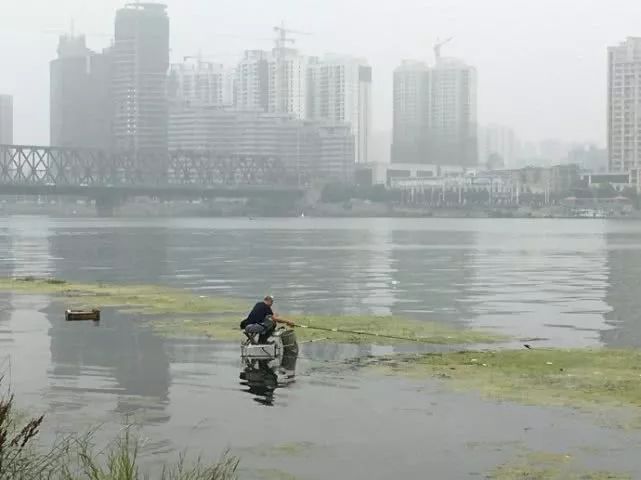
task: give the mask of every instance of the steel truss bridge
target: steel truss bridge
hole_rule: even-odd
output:
[[[263,156],[220,155],[213,152],[173,151],[166,154],[152,153],[111,152],[102,150],[16,145],[0,145],[0,194],[67,194],[96,192],[107,189],[118,190],[131,195],[183,193],[210,195],[244,196],[269,192],[298,193],[302,190],[297,185],[299,176],[290,174],[280,159]]]
[[[264,156],[220,155],[213,152],[187,151],[174,151],[166,153],[147,153],[115,152],[89,149],[16,145],[0,145],[0,195],[77,195],[89,197],[109,209],[127,197],[136,196],[149,196],[163,198],[265,197],[277,195],[295,198],[302,196],[303,190],[297,185],[301,176],[289,173],[280,159]]]

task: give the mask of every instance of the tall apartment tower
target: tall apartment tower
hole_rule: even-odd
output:
[[[233,102],[233,76],[222,64],[204,61],[197,58],[192,61],[171,65],[168,83],[168,97],[172,107],[209,106],[231,106]]]
[[[50,145],[55,146],[109,149],[112,145],[112,123],[111,70],[111,53],[108,49],[101,53],[96,53],[87,48],[84,36],[62,35],[59,40],[57,58],[50,62]]]
[[[169,65],[169,20],[165,5],[150,3],[131,3],[117,11],[115,23],[115,37],[113,49],[113,69],[112,84],[114,104],[113,126],[115,145],[118,149],[137,151],[149,151],[166,152],[168,142],[168,121],[167,76]]]
[[[0,95],[0,144],[13,144],[13,97],[9,95]]]
[[[459,60],[450,58],[439,58],[436,64],[430,71],[429,81],[430,85],[430,156],[434,161],[431,163],[472,167],[478,164],[477,90],[476,69]]]
[[[267,112],[269,103],[269,84],[271,53],[260,50],[245,51],[243,59],[238,63],[235,75],[234,104],[237,109],[247,111],[256,111]]]
[[[608,48],[608,134],[609,170],[615,172],[627,172],[631,169],[641,167],[641,104],[639,100],[641,96],[641,37],[630,37],[618,45]]]
[[[471,167],[478,165],[477,89],[476,70],[457,59],[437,57],[436,65],[430,68],[421,62],[406,61],[395,71],[394,82],[394,126],[392,152],[392,162],[423,163]]]
[[[308,69],[308,105],[307,110],[308,118],[335,122],[349,125],[355,140],[355,163],[368,163],[368,147],[371,128],[372,115],[371,106],[371,89],[372,71],[366,60],[344,56],[327,56],[322,59],[312,59]]]
[[[269,62],[269,96],[268,111],[271,113],[290,114],[299,119],[307,119],[307,71],[309,58],[299,54],[297,50],[283,47],[276,47],[273,52]]]
[[[406,60],[394,71],[393,84],[393,136],[391,150],[391,161],[395,163],[428,163],[429,111],[430,104],[429,69],[426,63],[417,61]]]
[[[239,110],[254,111],[283,114],[289,114],[299,119],[307,119],[307,74],[308,58],[299,54],[296,50],[278,46],[271,52],[259,50],[246,51],[236,70],[235,91],[235,105]]]

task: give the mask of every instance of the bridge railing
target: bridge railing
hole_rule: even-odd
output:
[[[73,148],[11,145],[0,145],[0,184],[25,185],[74,186],[117,186],[150,185],[184,186],[191,185],[195,187],[247,185],[294,185],[302,176],[287,170],[281,159],[265,156],[222,155],[207,151],[172,151],[167,153],[151,152],[114,152],[102,150]]]

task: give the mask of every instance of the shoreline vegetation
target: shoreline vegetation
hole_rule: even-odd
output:
[[[228,214],[199,209],[182,211],[150,210],[115,211],[112,217],[118,219],[178,218],[176,219],[193,218],[246,219],[254,220],[263,219],[272,219],[295,218],[299,217],[325,219],[442,219],[475,220],[504,218],[502,219],[561,220],[596,220],[613,219],[627,221],[641,221],[641,213],[636,211],[625,215],[581,216],[545,210],[527,211],[514,211],[505,209],[483,210],[446,209],[442,210],[422,209],[395,209],[376,211],[365,210],[359,211],[344,210],[340,208],[330,208],[320,211],[313,211],[303,208],[299,208],[295,211],[278,213],[273,211],[266,214],[250,211],[232,212]],[[98,218],[93,207],[91,208],[79,208],[68,211],[53,211],[34,209],[28,209],[10,212],[0,210],[0,218],[13,215],[24,216],[32,215],[37,216],[51,215],[57,218]]]
[[[10,392],[0,391],[0,480],[140,480],[152,478],[149,472],[142,470],[140,452],[143,440],[131,434],[131,428],[126,428],[122,434],[104,448],[97,449],[93,442],[91,432],[83,436],[73,435],[61,437],[47,448],[39,444],[39,434],[45,420],[44,416],[30,418],[16,411],[14,397]],[[219,461],[209,463],[197,458],[191,462],[183,453],[174,463],[164,463],[159,466],[159,473],[152,477],[161,480],[235,480],[240,459],[225,452]]]
[[[240,340],[239,324],[251,305],[238,299],[197,295],[183,289],[152,285],[105,284],[76,283],[50,278],[25,277],[21,278],[0,278],[0,291],[8,291],[19,294],[44,294],[60,300],[68,308],[78,309],[111,307],[124,313],[142,316],[159,334],[171,337],[204,337],[223,341]],[[440,324],[399,317],[295,315],[286,317],[302,325],[324,328],[379,333],[380,338],[349,333],[321,331],[304,328],[295,328],[299,341],[323,341],[339,343],[377,344],[419,343],[439,345],[480,344],[490,344],[508,340],[507,338],[489,331],[453,328]],[[384,338],[385,336],[404,337],[408,340]]]
[[[125,203],[114,210],[113,216],[119,218],[183,218],[188,217],[199,218],[276,218],[299,217],[336,218],[433,218],[479,219],[486,218],[555,219],[587,219],[575,215],[572,208],[559,206],[519,207],[484,206],[450,207],[407,206],[386,202],[353,199],[337,202],[323,202],[315,204],[294,204],[268,200],[248,202],[243,200],[162,202],[142,201]],[[94,205],[84,200],[74,202],[44,203],[0,203],[0,216],[21,215],[52,215],[66,218],[83,217],[96,217],[97,213]],[[636,208],[622,213],[619,209],[612,210],[610,205],[597,203],[589,208],[609,212],[607,218],[634,220],[641,220],[641,210]]]

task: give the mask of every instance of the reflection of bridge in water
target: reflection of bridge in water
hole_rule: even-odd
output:
[[[56,147],[0,145],[0,194],[17,195],[77,195],[94,199],[99,212],[108,213],[119,203],[132,196],[146,196],[162,198],[268,197],[272,196],[298,198],[303,194],[299,185],[301,175],[286,168],[281,159],[265,156],[222,155],[207,151],[172,151],[167,153],[151,152],[139,153]]]

